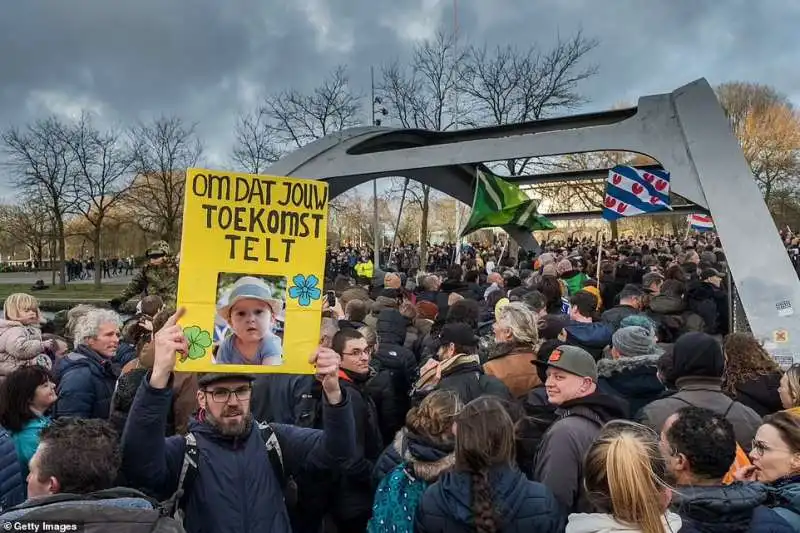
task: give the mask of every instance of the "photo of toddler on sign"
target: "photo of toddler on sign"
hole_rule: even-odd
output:
[[[223,273],[219,275],[218,288],[217,316],[215,318],[215,340],[218,346],[213,361],[216,364],[253,365],[279,366],[283,364],[282,342],[279,325],[283,320],[283,314],[286,290],[286,278],[278,276],[249,276]]]

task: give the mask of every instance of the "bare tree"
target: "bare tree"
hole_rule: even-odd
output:
[[[42,202],[28,199],[16,204],[0,205],[0,229],[12,243],[22,245],[29,250],[34,262],[39,266],[43,265],[44,252],[50,233],[49,217],[46,209]]]
[[[76,209],[88,223],[91,229],[88,237],[93,244],[93,254],[95,261],[99,261],[101,256],[101,238],[105,222],[112,209],[124,199],[132,184],[130,172],[133,165],[133,154],[118,131],[101,132],[93,126],[90,116],[84,113],[76,124],[68,130],[66,141],[73,152],[75,163],[74,195],[76,199]],[[94,282],[96,287],[100,287],[102,271],[97,267]]]
[[[58,270],[61,275],[60,284],[63,289],[66,285],[65,266],[65,237],[64,224],[65,218],[75,205],[75,200],[72,189],[75,167],[74,154],[66,141],[69,135],[68,127],[54,117],[37,121],[23,129],[13,127],[1,135],[6,154],[6,164],[13,174],[15,182],[19,189],[31,199],[39,202],[46,207],[52,221],[58,257]]]
[[[721,103],[726,112],[766,203],[772,208],[775,201],[785,199],[800,190],[800,115],[787,98],[781,95],[772,87],[756,84],[736,82],[721,85],[716,90]]]
[[[387,105],[389,119],[398,122],[403,128],[418,128],[435,131],[446,131],[465,124],[469,111],[459,103],[459,84],[464,66],[465,53],[454,36],[440,31],[434,40],[424,42],[416,46],[410,64],[403,68],[397,61],[382,68],[382,80],[378,88],[383,103]],[[407,192],[410,205],[418,205],[421,211],[420,260],[423,267],[427,264],[427,242],[431,187],[411,181]]]
[[[361,121],[361,96],[351,89],[346,68],[340,65],[326,77],[320,85],[307,94],[294,90],[284,91],[266,98],[259,115],[263,114],[268,120],[268,128],[279,142],[300,147],[314,140],[319,139],[328,134],[359,125]]]
[[[518,50],[510,46],[498,47],[490,53],[486,47],[470,47],[464,57],[464,64],[460,71],[460,89],[473,112],[467,122],[472,126],[501,125],[538,120],[552,115],[557,112],[577,107],[587,100],[578,92],[578,85],[598,72],[595,65],[585,63],[586,56],[599,45],[597,40],[586,38],[581,31],[568,40],[560,40],[547,52],[534,45],[523,51]],[[527,159],[511,160],[504,163],[510,175],[522,174],[531,160]]]
[[[279,141],[277,133],[269,123],[269,118],[263,109],[255,112],[242,114],[238,119],[235,130],[236,139],[232,154],[233,160],[247,172],[253,174],[258,174],[281,157],[281,152],[278,146]]]
[[[137,175],[131,187],[126,203],[129,209],[134,210],[138,222],[143,230],[160,235],[160,237],[174,245],[179,241],[184,197],[185,173],[186,169],[194,166],[202,153],[203,147],[196,135],[195,125],[187,125],[180,118],[174,116],[157,118],[149,124],[139,124],[131,129],[130,136],[133,152],[133,168]]]

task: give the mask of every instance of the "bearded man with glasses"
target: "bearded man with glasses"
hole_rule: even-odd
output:
[[[308,471],[332,471],[356,454],[355,431],[349,391],[340,387],[339,372],[340,356],[331,349],[320,347],[309,360],[316,366],[316,376],[323,392],[322,416],[325,426],[333,431],[322,431],[281,424],[255,424],[250,409],[252,375],[209,373],[199,375],[197,399],[200,409],[195,420],[190,421],[189,435],[163,438],[168,410],[171,404],[173,372],[177,353],[188,351],[188,344],[182,329],[177,323],[184,312],[181,308],[154,336],[154,365],[142,383],[130,411],[122,441],[123,453],[123,472],[127,481],[150,492],[161,499],[171,498],[187,532],[213,531],[219,533],[292,532],[284,492],[286,480]]]

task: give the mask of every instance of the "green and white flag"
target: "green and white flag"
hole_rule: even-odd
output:
[[[514,184],[508,182],[489,172],[484,172],[476,170],[477,180],[471,215],[461,234],[463,236],[482,228],[497,227],[509,225],[514,225],[528,231],[557,229],[552,222],[537,212],[539,202],[530,198]]]

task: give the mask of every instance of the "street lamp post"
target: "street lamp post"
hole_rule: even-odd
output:
[[[377,188],[377,179],[373,179],[373,226],[374,230],[373,241],[373,245],[374,265],[376,269],[380,269],[380,240],[378,203]],[[381,105],[381,99],[375,95],[375,86],[374,67],[370,66],[371,82],[371,100],[372,126],[381,126],[381,119],[376,119],[376,105]],[[383,106],[377,112],[385,116],[389,113]]]

